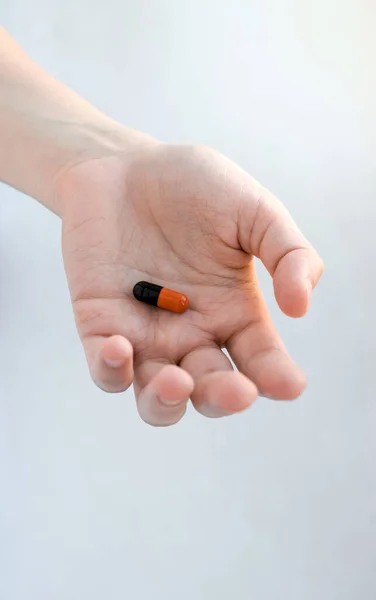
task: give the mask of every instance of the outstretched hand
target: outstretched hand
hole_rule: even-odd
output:
[[[211,418],[226,415],[248,408],[259,394],[277,399],[293,399],[305,388],[305,376],[291,358],[273,326],[262,296],[255,272],[254,256],[261,260],[273,279],[276,300],[282,311],[292,317],[302,316],[307,311],[311,294],[323,270],[322,260],[299,231],[288,212],[274,196],[229,160],[208,148],[171,146],[147,141],[136,145],[132,151],[119,149],[88,160],[61,173],[56,188],[62,209],[64,258],[77,326],[83,343],[92,377],[99,387],[110,392],[121,392],[134,382],[139,413],[144,420],[154,425],[168,425],[177,422],[184,414],[189,397],[198,411]],[[191,307],[185,314],[176,314],[139,303],[132,297],[132,288],[139,280],[146,280],[187,294]],[[238,371],[223,352],[225,347]]]

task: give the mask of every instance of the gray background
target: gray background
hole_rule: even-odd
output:
[[[376,446],[375,359],[376,153],[375,0],[230,0],[105,0],[0,0],[0,20],[37,61],[114,118],[166,141],[208,143],[230,156],[281,197],[326,261],[327,270],[307,319],[292,322],[277,312],[267,277],[262,274],[263,287],[277,325],[291,351],[308,373],[310,386],[299,402],[284,404],[260,399],[249,412],[226,420],[207,421],[190,410],[182,424],[166,430],[152,429],[138,419],[131,390],[122,396],[105,396],[90,382],[72,318],[60,252],[60,222],[33,201],[4,186],[0,187],[0,595],[3,600],[194,600],[337,600],[374,600],[376,596]]]

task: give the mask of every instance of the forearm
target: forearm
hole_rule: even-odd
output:
[[[123,146],[131,131],[121,127],[92,106],[67,87],[57,81],[32,61],[11,37],[0,26],[0,179],[8,184],[33,197],[58,214],[62,211],[57,202],[54,191],[56,180],[60,173],[71,165],[97,156],[103,156],[107,149],[112,152],[117,146]]]

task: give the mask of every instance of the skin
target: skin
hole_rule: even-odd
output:
[[[6,87],[8,98],[0,107],[0,119],[8,144],[0,146],[0,178],[38,199],[62,218],[63,255],[75,318],[93,381],[106,392],[122,392],[133,383],[140,416],[151,425],[171,425],[183,418],[189,398],[197,410],[207,417],[222,417],[248,408],[260,394],[277,399],[293,399],[301,394],[306,384],[305,376],[291,358],[272,324],[256,277],[255,258],[260,259],[273,278],[276,301],[283,312],[294,318],[306,314],[311,294],[323,271],[323,262],[298,229],[283,205],[266,189],[229,160],[209,148],[167,145],[111,121],[40,69],[2,32],[0,62],[0,90]],[[187,294],[191,307],[185,314],[175,314],[136,302],[132,295],[133,285],[143,279]],[[15,164],[24,158],[28,154],[27,168],[21,176]],[[226,349],[236,367],[229,360],[222,349]],[[25,105],[19,108],[20,91]]]

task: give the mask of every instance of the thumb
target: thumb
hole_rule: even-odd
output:
[[[322,259],[300,231],[287,210],[277,198],[263,187],[259,185],[257,194],[253,194],[251,198],[244,199],[243,212],[240,216],[240,234],[239,239],[243,250],[259,258],[272,276],[276,300],[281,310],[290,317],[301,317],[307,312],[312,292],[322,274],[324,268]]]

